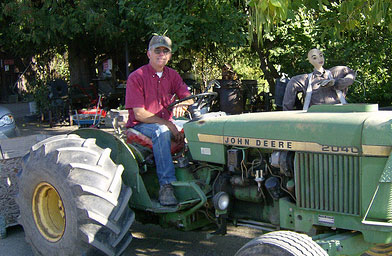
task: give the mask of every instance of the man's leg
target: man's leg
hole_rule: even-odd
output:
[[[159,183],[161,187],[160,192],[160,201],[162,205],[174,205],[178,203],[174,196],[172,187],[170,184],[171,182],[176,181],[175,172],[174,166],[171,154],[171,133],[167,126],[163,125],[155,124],[150,124],[143,123],[132,127],[137,130],[143,134],[151,138],[153,145],[153,151]]]

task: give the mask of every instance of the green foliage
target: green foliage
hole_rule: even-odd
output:
[[[278,24],[286,19],[288,14],[289,2],[288,0],[261,0],[263,1],[255,0],[249,0],[248,4],[250,8],[250,31],[255,32],[258,37],[258,41],[261,46],[263,43],[263,36],[269,33],[276,28]],[[253,37],[253,32],[249,34]]]
[[[114,55],[121,59],[127,42],[131,63],[144,64],[145,53],[149,39],[153,33],[166,34],[174,41],[174,55],[171,65],[175,66],[181,59],[188,58],[194,63],[194,70],[199,81],[203,83],[221,76],[221,66],[225,63],[230,63],[241,79],[257,79],[261,85],[267,80],[270,84],[284,72],[290,76],[310,72],[312,67],[306,60],[306,55],[309,49],[317,47],[323,50],[326,56],[326,67],[337,65],[346,65],[358,71],[357,81],[350,91],[350,101],[379,102],[383,105],[391,104],[391,80],[388,70],[391,70],[391,61],[386,57],[391,53],[392,0],[338,0],[334,1],[322,0],[249,0],[245,1],[231,0],[121,0],[115,1],[85,0],[31,1],[5,0],[1,2],[0,19],[0,50],[40,56],[43,61],[47,53],[63,55],[67,50],[72,52],[72,56],[100,56]],[[68,77],[67,66],[61,63],[54,68],[60,77]],[[37,80],[44,81],[53,77],[52,71],[42,70]],[[93,69],[93,63],[85,63]],[[74,65],[72,70],[80,70]],[[251,50],[247,47],[251,43]]]
[[[241,10],[234,5],[234,1],[189,0],[167,0],[163,1],[143,0],[123,0],[119,2],[120,13],[124,16],[126,21],[122,22],[122,27],[127,30],[133,28],[134,24],[144,24],[140,27],[145,30],[144,36],[155,33],[168,35],[174,43],[173,50],[175,52],[179,49],[186,51],[194,50],[198,51],[202,49],[212,48],[212,51],[218,47],[229,47],[242,45],[246,44],[246,35],[243,29],[245,22],[245,17]],[[144,39],[148,41],[149,37]]]
[[[314,18],[315,11],[313,9],[309,10],[302,7],[297,10],[296,15],[282,23],[274,32],[267,35],[272,45],[270,52],[270,58],[272,62],[278,64],[279,71],[283,74],[286,74],[290,77],[298,74],[311,72],[312,67],[307,60],[307,54],[310,49],[321,46],[317,40],[317,33],[319,29]]]
[[[339,36],[346,31],[352,31],[359,28],[362,29],[365,23],[367,31],[370,31],[377,27],[385,28],[392,32],[392,0],[386,0],[347,0],[345,1],[332,1],[324,3],[319,7],[323,9],[326,18],[320,20],[323,26],[328,26],[335,35]]]
[[[260,77],[259,61],[256,53],[252,52],[249,47],[233,47],[231,48],[219,48],[214,53],[214,57],[203,51],[193,51],[189,54],[178,55],[171,63],[171,64],[175,69],[180,70],[177,66],[182,59],[189,59],[193,64],[191,72],[195,75],[195,77],[199,84],[206,86],[208,82],[214,79],[222,79],[222,67],[226,62],[232,65],[234,71],[237,75],[237,79],[246,80],[257,80],[261,86],[266,82]]]
[[[16,50],[19,54],[31,53],[36,54],[53,48],[64,49],[65,45],[74,40],[80,40],[79,43],[86,45],[103,46],[110,41],[118,39],[121,35],[121,31],[118,25],[120,21],[117,8],[116,1],[105,1],[93,0],[73,1],[59,0],[57,1],[9,1],[2,4],[2,19],[7,20],[9,26],[7,30],[7,37],[3,39],[8,41],[15,45],[20,45]]]
[[[56,79],[61,79],[68,82],[69,74],[68,64],[65,60],[63,56],[59,54],[54,51],[47,51],[41,54],[38,54],[32,58],[33,62],[31,68],[32,72],[30,72],[28,77],[29,82],[27,85],[27,93],[32,95],[33,99],[37,105],[37,109],[39,113],[44,114],[50,109],[51,103],[49,95],[50,93],[50,89],[48,85],[50,82]]]
[[[261,79],[261,75],[259,65],[259,61],[258,57],[256,53],[252,52],[250,48],[246,48],[244,47],[233,51],[229,58],[228,58],[226,62],[231,63],[233,67],[233,69],[237,74],[239,79],[246,80],[257,80],[260,85],[265,84],[265,80]]]
[[[62,55],[54,51],[49,50],[41,54],[38,54],[33,57],[33,61],[34,63],[32,68],[34,71],[35,79],[38,80],[45,82],[43,83],[48,83],[56,79],[61,79],[65,81],[69,81],[69,70],[68,63],[66,60],[66,54]]]
[[[250,8],[250,22],[251,26],[250,31],[254,32],[257,36],[259,44],[262,45],[266,35],[277,28],[280,23],[296,15],[296,11],[302,8],[312,9],[320,14],[320,17],[316,16],[314,17],[320,24],[324,34],[328,34],[336,36],[341,36],[344,32],[353,30],[362,26],[363,22],[367,25],[367,30],[371,30],[375,27],[385,28],[392,32],[392,0],[339,0],[335,1],[321,0],[316,1],[312,0],[294,0],[290,2],[287,0],[249,0],[248,4]]]
[[[351,102],[360,102],[377,103],[381,106],[392,106],[392,78],[389,70],[392,70],[392,61],[389,55],[392,50],[392,34],[385,28],[376,27],[370,31],[366,31],[366,25],[361,29],[354,30],[356,33],[343,39],[327,45],[327,54],[335,56],[330,61],[330,66],[344,63],[357,71],[356,83],[350,87],[348,98]]]
[[[49,97],[49,88],[45,82],[40,80],[35,80],[30,84],[31,88],[32,89],[30,89],[37,107],[38,112],[42,114],[46,113],[50,109],[50,105],[51,103]]]
[[[139,25],[143,36],[139,40],[145,42],[143,52],[146,49],[149,37],[154,33],[167,35],[172,39],[174,56],[170,65],[174,66],[182,59],[190,59],[194,66],[194,70],[197,74],[197,78],[201,83],[206,84],[208,80],[219,78],[221,74],[220,68],[224,63],[233,61],[232,53],[238,52],[239,48],[247,46],[246,37],[246,17],[241,6],[235,1],[187,0],[167,0],[163,1],[143,0],[123,0],[119,2],[120,14],[125,17],[121,25],[126,30],[130,30]],[[131,34],[128,40],[134,40]]]

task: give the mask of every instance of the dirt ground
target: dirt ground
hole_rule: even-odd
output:
[[[77,129],[77,125],[71,126],[67,123],[55,123],[51,128],[48,121],[39,121],[39,119],[30,112],[29,103],[25,103],[21,103],[7,104],[0,104],[9,109],[13,114],[15,118],[16,124],[20,132],[20,136],[25,136],[38,134],[53,135],[61,134]]]
[[[21,120],[17,120],[17,124],[20,134],[20,136],[25,136],[37,134],[54,135],[64,134],[72,131],[78,129],[78,126],[74,125],[72,126],[67,125],[69,124],[55,124],[52,128],[48,123],[44,122],[37,122],[39,121],[32,122],[28,122]]]
[[[156,225],[149,224],[145,225],[135,222],[131,229],[133,240],[123,255],[152,256],[160,256],[164,255],[175,256],[231,256],[248,241],[262,234],[261,230],[256,229],[243,226],[235,226],[229,223],[227,236],[209,236],[215,230],[204,230],[188,232],[184,232],[173,229],[164,229]],[[41,122],[25,118],[26,112],[25,105],[21,106],[11,106],[16,117],[16,122],[20,132],[20,136],[25,136],[38,134],[51,135],[57,135],[67,133],[79,128],[76,126],[69,126],[69,124],[56,124],[52,127],[46,122]],[[21,255],[28,256],[32,256],[33,253],[29,245],[25,242],[23,228],[19,225],[7,228],[7,239],[0,239],[0,256],[17,256]],[[110,132],[111,129],[105,128],[104,130]]]
[[[228,234],[224,236],[214,236],[210,237],[209,234],[214,230],[202,231],[196,231],[184,232],[173,229],[164,229],[156,225],[149,224],[145,225],[136,222],[131,228],[133,238],[131,243],[122,255],[125,256],[215,256],[232,256],[245,244],[253,238],[263,234],[260,230],[249,228],[250,227],[228,225]],[[34,255],[29,245],[25,242],[23,229],[20,225],[7,228],[7,238],[0,240],[0,256],[32,256]]]

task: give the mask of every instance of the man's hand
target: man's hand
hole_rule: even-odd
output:
[[[184,115],[187,110],[188,105],[180,104],[179,104],[173,107],[173,115],[177,118],[183,116],[184,116]]]
[[[193,98],[188,100],[184,101],[174,106],[172,111],[174,116],[177,118],[183,116],[187,110],[188,106],[193,104],[194,102]]]
[[[165,124],[168,127],[171,132],[173,136],[175,141],[178,142],[180,142],[184,140],[184,134],[179,131],[178,130],[176,126],[176,125],[169,121]]]

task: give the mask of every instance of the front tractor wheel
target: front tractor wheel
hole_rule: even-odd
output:
[[[271,256],[327,256],[328,254],[316,243],[307,235],[297,233],[289,231],[277,231],[273,232],[270,232],[252,240],[243,246],[234,256],[256,256],[260,255]]]
[[[121,177],[123,167],[114,163],[110,157],[111,150],[98,147],[95,143],[95,139],[83,139],[76,135],[62,135],[49,138],[33,146],[31,151],[24,159],[23,168],[19,176],[17,202],[20,209],[20,216],[19,220],[24,229],[27,241],[31,246],[36,255],[112,255],[119,255],[127,248],[132,238],[129,229],[134,220],[134,214],[127,205],[131,195],[131,189],[123,185]]]

